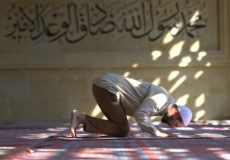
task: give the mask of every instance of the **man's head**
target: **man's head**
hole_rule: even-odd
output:
[[[167,124],[171,127],[173,128],[178,127],[186,127],[190,122],[192,118],[192,113],[191,111],[188,107],[174,104],[173,104],[169,106],[166,112],[163,116],[161,120],[162,122]]]

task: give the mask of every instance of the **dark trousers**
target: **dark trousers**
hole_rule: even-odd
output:
[[[94,117],[87,115],[85,115],[84,129],[86,132],[97,133],[105,134],[109,136],[122,137],[127,136],[129,132],[129,126],[127,118],[122,106],[122,105],[115,95],[103,88],[97,86],[97,85],[93,84],[92,89],[95,99],[101,110],[108,120],[106,120]]]

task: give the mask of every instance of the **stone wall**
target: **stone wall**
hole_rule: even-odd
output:
[[[228,0],[135,0],[113,0],[109,1],[103,0],[41,0],[19,0],[0,1],[1,26],[0,71],[0,121],[5,122],[25,121],[34,122],[67,121],[71,110],[76,107],[89,114],[99,117],[103,116],[95,102],[91,90],[91,85],[94,78],[104,72],[114,72],[129,77],[147,81],[163,86],[176,98],[178,103],[190,106],[194,114],[193,120],[218,119],[230,119],[229,101],[230,97],[230,62],[229,43],[230,33],[228,28],[230,27],[229,16],[230,4]]]

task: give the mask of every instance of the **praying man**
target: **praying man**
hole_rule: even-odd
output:
[[[170,128],[181,127],[186,127],[190,122],[192,118],[192,112],[188,107],[181,105],[176,104],[174,98],[163,87],[155,85],[151,83],[137,80],[130,78],[125,77],[117,74],[109,73],[103,73],[94,80],[92,87],[93,94],[98,105],[105,116],[106,116],[107,120],[91,116],[83,113],[76,109],[72,110],[71,117],[70,127],[69,129],[72,137],[77,137],[76,130],[79,128],[80,124],[83,124],[83,131],[91,133],[98,133],[116,137],[123,137],[128,136],[130,130],[127,115],[133,117],[143,131],[149,133],[154,136],[159,137],[167,137],[172,134],[164,132],[155,126],[154,126],[150,119],[153,116],[162,116],[161,121],[167,124]]]

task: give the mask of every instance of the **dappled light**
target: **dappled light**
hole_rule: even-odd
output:
[[[67,120],[67,114],[76,104],[79,108],[94,116],[103,116],[96,105],[90,88],[94,78],[103,72],[114,72],[132,78],[149,82],[156,85],[161,85],[173,95],[178,102],[189,106],[195,113],[202,109],[206,110],[204,117],[208,116],[207,106],[208,96],[213,94],[205,83],[212,72],[218,73],[216,66],[227,66],[229,61],[224,59],[228,53],[227,38],[228,22],[224,22],[228,15],[228,7],[224,7],[227,2],[202,0],[188,1],[174,0],[176,1],[164,0],[155,1],[151,0],[135,1],[131,0],[125,1],[88,1],[83,2],[61,1],[56,4],[43,4],[44,2],[25,2],[19,3],[5,2],[1,3],[6,7],[3,12],[4,34],[2,54],[2,68],[6,70],[8,78],[14,79],[8,86],[11,92],[4,88],[7,96],[3,97],[4,101],[9,107],[16,106],[16,102],[12,104],[7,101],[19,101],[20,105],[32,112],[30,107],[24,105],[28,100],[30,105],[37,104],[36,109],[41,114],[34,114],[37,119],[45,115],[51,120],[50,115],[44,113],[46,107],[51,106],[50,112],[63,120]],[[36,5],[44,9],[44,14],[39,12],[39,18],[34,19],[29,16],[36,17]],[[204,98],[197,108],[196,99],[202,93]],[[10,113],[5,117],[10,117],[11,109],[5,109],[4,113]],[[212,78],[217,87],[218,80]],[[46,105],[41,110],[38,105]],[[19,93],[15,91],[22,90],[25,92]],[[12,44],[15,48],[4,44]],[[19,88],[14,90],[14,84]],[[67,104],[67,109],[61,107]],[[215,117],[213,112],[209,117]],[[8,69],[13,72],[8,74]],[[218,56],[223,59],[217,60]],[[14,77],[14,72],[18,74]],[[31,114],[31,119],[35,118]],[[81,5],[83,10],[79,9]],[[57,104],[60,110],[56,108]],[[20,115],[21,120],[24,117]]]
[[[132,68],[138,68],[139,64],[138,63],[134,63],[132,66]]]
[[[38,139],[47,138],[47,134],[45,133],[35,133],[33,134],[29,134],[17,137],[17,138],[28,139]]]
[[[193,23],[198,21],[199,19],[199,17],[201,14],[199,10],[196,10],[193,14],[189,21],[190,21],[191,24],[193,24]]]
[[[200,70],[196,72],[194,76],[195,81],[196,80],[200,78],[204,73],[204,71],[202,70]]]
[[[190,52],[198,52],[200,49],[200,42],[201,41],[197,40],[191,45],[190,50]]]
[[[14,0],[9,2],[1,0],[4,29],[4,34],[1,39],[2,45],[0,56],[0,66],[1,72],[0,81],[0,99],[2,107],[2,119],[7,123],[0,126],[0,159],[29,159],[33,160],[74,159],[103,159],[108,160],[121,159],[215,159],[230,160],[230,148],[229,143],[230,133],[230,120],[220,121],[229,117],[229,64],[229,28],[230,4],[229,0],[157,0],[131,0],[93,1],[61,0],[54,3],[50,0],[44,2],[40,0],[18,2]],[[76,138],[71,136],[69,126],[74,126],[72,121],[69,125],[70,116],[69,111],[77,109],[90,116],[107,119],[96,102],[91,88],[94,78],[104,72],[109,72],[119,74],[132,80],[131,78],[164,87],[175,100],[177,105],[187,105],[192,111],[193,115],[191,123],[185,128],[182,123],[177,127],[170,126],[160,121],[166,109],[159,110],[159,115],[149,117],[153,124],[148,123],[147,129],[152,127],[151,134],[144,131],[132,116],[127,116],[129,123],[129,133],[123,137],[119,137],[87,132],[87,123],[80,124],[76,131]],[[38,126],[32,124],[18,126],[8,123],[9,119],[16,122],[25,120],[43,122]],[[167,99],[163,93],[158,94],[151,99],[159,102],[158,106],[165,106]],[[68,124],[48,124],[47,121],[68,121]],[[141,82],[132,86],[147,89]],[[137,90],[137,97],[143,97],[145,92]],[[166,137],[158,136],[159,131],[170,134]],[[142,103],[145,99],[140,99],[133,104]],[[121,101],[121,105],[129,104]],[[142,121],[147,122],[147,117]],[[141,114],[145,114],[141,109]],[[116,117],[121,119],[121,115]],[[153,125],[160,130],[155,129]]]
[[[37,149],[37,152],[34,152],[33,155],[33,159],[40,159],[42,154],[44,159],[48,159],[59,155],[63,153],[64,152],[66,152],[66,149],[59,148],[55,149],[57,148],[46,148],[48,149],[44,148],[46,149],[40,148],[42,149]]]
[[[177,103],[179,104],[186,105],[190,104],[190,106],[194,112],[193,120],[197,121],[203,118],[206,114],[206,110],[201,107],[205,105],[206,99],[206,93],[197,90],[196,94],[194,94],[194,91],[189,91],[189,90],[185,93],[178,94],[177,90],[181,90],[184,86],[183,85],[188,82],[195,83],[191,81],[197,81],[205,76],[205,69],[196,68],[198,70],[194,72],[193,79],[190,78],[191,76],[179,69],[170,71],[167,77],[163,77],[159,76],[153,77],[152,84],[165,86],[165,83],[170,94],[177,93]],[[183,27],[183,21],[178,21],[169,31],[165,33],[164,37],[162,37],[162,45],[166,45],[171,46],[168,50],[169,58],[168,56],[169,61],[178,61],[178,68],[184,68],[188,67],[193,66],[194,63],[198,63],[203,67],[211,67],[212,63],[206,60],[208,55],[202,46],[202,41],[198,38],[194,38],[194,40],[188,42],[190,45],[187,44],[187,40],[179,40],[175,36],[180,32]],[[154,49],[151,53],[151,58],[153,62],[162,61],[161,57],[165,57],[166,50]],[[199,10],[195,10],[193,14],[189,20],[192,25],[199,20],[199,16],[202,14]],[[142,65],[138,62],[132,64],[131,68],[138,70]],[[131,71],[127,71],[122,75],[127,76],[135,78]],[[170,85],[167,85],[165,80],[166,78]],[[175,41],[177,43],[172,43]],[[200,110],[195,110],[198,109]]]
[[[185,43],[185,41],[183,40],[179,42],[174,45],[173,46],[170,50],[169,53],[169,60],[171,60],[179,56],[180,56],[181,53],[183,49],[183,47]]]
[[[197,111],[194,116],[194,120],[197,121],[201,119],[202,119],[206,112],[203,108],[202,110]]]
[[[168,77],[168,81],[171,81],[175,79],[180,73],[180,71],[171,71]]]
[[[50,139],[47,137],[66,134],[68,127],[64,125],[56,125],[44,127],[33,128],[31,125],[23,129],[18,128],[9,130],[1,130],[0,135],[2,136],[4,131],[8,133],[8,135],[4,141],[1,136],[0,158],[7,159],[61,159],[59,158],[68,159],[115,159],[118,157],[124,159],[182,159],[186,158],[195,159],[199,153],[199,158],[203,158],[210,157],[227,159],[229,152],[228,142],[224,141],[228,136],[229,130],[229,122],[227,121],[219,122],[221,121],[210,121],[208,126],[203,123],[192,123],[189,127],[171,128],[158,122],[154,122],[154,125],[158,126],[159,125],[163,131],[169,131],[178,137],[158,138],[146,133],[143,133],[136,123],[132,123],[130,127],[131,131],[128,137],[109,137],[99,134],[85,133],[82,128],[78,128],[78,139],[69,139],[67,138],[62,140]],[[15,146],[11,146],[10,144],[15,144]]]
[[[151,54],[152,56],[152,60],[155,61],[159,58],[160,58],[160,57],[162,54],[162,52],[158,50],[154,50]]]
[[[176,94],[176,103],[183,105],[188,105],[193,111],[193,120],[196,121],[202,120],[206,116],[207,112],[205,107],[207,98],[206,93],[203,89],[197,86],[206,75],[206,68],[212,67],[212,62],[208,60],[208,50],[204,47],[206,43],[202,37],[204,35],[202,30],[197,30],[191,38],[185,38],[183,34],[183,36],[178,36],[181,32],[185,25],[183,20],[177,19],[172,27],[165,31],[164,35],[160,40],[161,44],[157,44],[162,47],[153,47],[152,51],[150,51],[150,57],[154,64],[168,63],[171,64],[171,60],[174,65],[169,65],[167,72],[167,74],[163,73],[151,73],[153,74],[151,82],[156,85],[160,85],[166,88],[172,95]],[[207,14],[202,7],[193,10],[189,10],[191,16],[187,17],[186,18],[191,25],[195,25],[200,26],[205,25],[206,21],[201,21],[201,16],[207,18]],[[129,77],[136,78],[137,74],[132,71],[138,71],[142,66],[141,62],[135,62],[131,67],[135,70],[126,71],[123,75],[127,75],[127,71],[129,76]],[[168,62],[165,62],[163,59],[167,57],[168,54]],[[184,69],[192,70],[192,72],[187,71]],[[185,91],[184,87],[185,88],[189,88],[189,90]],[[198,67],[192,67],[194,66],[200,66]],[[163,68],[158,67],[159,69]],[[172,69],[170,70],[170,66]]]
[[[189,97],[189,94],[185,94],[187,95],[184,95],[178,98],[176,102],[178,104],[182,105],[186,105],[188,101]]]
[[[210,62],[208,62],[204,65],[207,67],[211,67],[212,63]]]
[[[173,37],[171,32],[168,32],[164,38],[163,40],[163,44],[167,44],[173,41],[174,37]]]
[[[182,58],[180,64],[179,62],[179,67],[185,67],[189,65],[192,61],[192,60],[191,56],[187,56]]]
[[[0,146],[0,156],[3,155],[7,154],[7,152],[11,152],[10,151],[15,149],[17,147],[5,146]]]
[[[164,87],[175,97],[178,104],[184,105],[188,105],[192,109],[193,113],[193,120],[196,121],[202,120],[206,116],[207,112],[205,107],[207,98],[207,91],[203,91],[199,84],[206,76],[206,68],[212,67],[212,62],[208,60],[208,50],[206,47],[206,43],[203,38],[204,34],[204,28],[202,27],[206,25],[207,12],[202,7],[194,9],[194,8],[188,11],[190,16],[181,19],[177,18],[174,25],[164,30],[163,36],[156,41],[156,45],[152,44],[148,44],[152,50],[149,50],[148,56],[145,62],[139,61],[135,61],[130,64],[130,70],[126,68],[125,72],[120,71],[123,76],[145,81],[149,81],[155,85],[159,85]],[[154,65],[152,73],[146,77],[138,76],[143,67],[148,68],[149,63]],[[186,19],[190,25],[198,26],[198,28],[193,30],[192,28],[190,33],[188,33],[190,29],[185,27],[185,23]],[[91,115],[96,116],[100,115],[100,111],[98,106],[96,106],[91,113]],[[179,35],[184,31],[190,36],[186,37],[185,34]],[[157,71],[157,72],[155,74],[153,70]],[[202,15],[205,20],[202,20]],[[145,55],[143,52],[143,58]],[[165,69],[165,73],[163,73]]]
[[[179,149],[166,149],[165,151],[176,153],[185,153],[190,151],[187,149],[177,148]]]
[[[130,76],[130,72],[128,71],[124,73],[123,76],[125,77],[129,77]]]
[[[195,103],[195,107],[201,107],[205,102],[205,95],[206,94],[202,93],[196,98]]]
[[[224,159],[228,160],[230,156],[230,153],[229,152],[225,152],[224,149],[225,148],[207,148],[208,151],[211,151],[218,156],[218,158]]]
[[[156,85],[160,85],[161,81],[161,79],[159,77],[155,79],[152,83],[152,84]]]
[[[171,35],[174,36],[178,35],[181,30],[183,27],[183,22],[182,21],[178,21],[175,25],[176,26],[172,28],[170,32],[171,32]]]
[[[101,111],[98,105],[96,105],[93,109],[91,113],[89,114],[93,116],[98,116],[101,112]]]
[[[202,61],[204,57],[208,56],[207,55],[207,52],[201,51],[202,52],[198,52],[197,61]]]
[[[169,89],[169,93],[172,93],[184,83],[187,78],[187,76],[185,75],[181,77],[172,85],[173,86]]]

